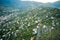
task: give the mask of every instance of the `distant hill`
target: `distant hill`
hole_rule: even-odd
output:
[[[33,2],[29,1],[25,1],[15,0],[11,1],[13,0],[0,0],[0,5],[5,5],[6,6],[7,5],[8,6],[20,8],[25,8],[30,7],[41,6],[54,7],[55,7],[59,8],[60,6],[60,1],[59,1],[52,3],[47,3],[35,2],[31,1]]]
[[[13,0],[15,1],[9,0],[1,0],[0,3],[0,5],[8,6],[17,7],[22,7],[22,8],[26,7],[37,6],[43,3],[35,2],[25,1]]]
[[[52,5],[58,8],[60,8],[60,1],[59,1],[52,3]]]

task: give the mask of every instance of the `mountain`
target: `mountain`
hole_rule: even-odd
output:
[[[59,8],[60,6],[60,1],[57,1],[53,3],[45,3],[37,2],[29,1],[25,1],[15,0],[11,1],[13,0],[0,0],[0,14],[1,12],[0,16],[7,14],[10,14],[12,11],[13,10],[18,9],[20,12],[32,9],[39,7],[44,7],[42,6],[47,7]],[[11,12],[10,13],[6,13],[8,12],[10,11]],[[9,11],[7,11],[8,9]],[[7,12],[4,12],[5,11]]]
[[[45,3],[43,3],[42,6],[48,7],[59,8],[60,8],[60,1],[55,1],[57,2],[49,3],[51,2]]]
[[[60,1],[59,1],[52,3],[52,5],[58,8],[60,8]]]
[[[37,6],[40,4],[41,4],[43,3],[35,2],[25,1],[13,0],[15,1],[9,0],[1,0],[0,3],[0,5],[6,5],[4,6],[8,5],[6,6],[18,7],[23,7],[21,8],[26,7]]]
[[[59,1],[54,3],[47,3],[43,4],[45,3],[35,2],[25,1],[13,0],[15,1],[9,0],[0,0],[0,36],[1,34],[0,39],[3,40],[22,40],[23,37],[24,39],[25,40],[30,40],[30,38],[34,36],[35,37],[37,37],[36,33],[37,34],[38,34],[37,31],[40,26],[41,29],[40,33],[42,34],[39,36],[41,39],[41,40],[45,40],[45,39],[50,40],[53,39],[51,40],[56,40],[54,39],[59,40],[60,40],[59,36],[60,38],[60,24],[59,26],[60,22],[60,9],[57,8],[60,7],[59,4],[60,6]],[[32,30],[35,29],[37,28],[37,30],[35,31]],[[52,39],[50,35],[52,35],[53,38]],[[56,8],[51,8],[53,7],[58,7]],[[23,10],[25,11],[22,11]]]
[[[20,1],[16,0],[12,0],[14,1],[10,0],[0,0],[0,5],[12,5],[10,6],[15,5]]]
[[[0,0],[0,5],[4,5],[7,6],[5,5],[12,7],[24,8],[37,6],[45,6],[50,7],[48,6],[53,7],[58,7],[56,8],[60,7],[60,1],[57,1],[53,3],[45,3],[37,2],[29,1],[25,1],[15,0],[11,1],[13,0]]]

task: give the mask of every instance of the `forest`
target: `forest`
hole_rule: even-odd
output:
[[[24,11],[21,12],[20,10],[22,9],[13,8],[9,7],[4,7],[0,8],[0,40],[60,40],[60,9],[58,8],[46,7],[42,7],[38,6],[40,7],[36,7],[32,9],[33,8],[29,8],[28,10],[28,8]],[[2,10],[3,9],[5,10]],[[19,11],[16,11],[17,10]]]

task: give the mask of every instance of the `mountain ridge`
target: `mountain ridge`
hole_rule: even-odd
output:
[[[44,3],[31,1],[26,1],[14,0],[15,1],[9,0],[1,0],[0,2],[0,6],[3,5],[7,6],[5,5],[13,7],[19,7],[17,8],[22,7],[23,9],[23,7],[27,8],[28,7],[40,6],[43,5],[44,7],[44,5],[48,7],[48,6],[52,7],[56,7],[59,8],[60,6],[60,1],[57,1],[53,3]]]

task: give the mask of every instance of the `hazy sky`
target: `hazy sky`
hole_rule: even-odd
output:
[[[44,3],[51,2],[55,2],[59,0],[20,0],[23,1],[31,1],[40,2]]]

